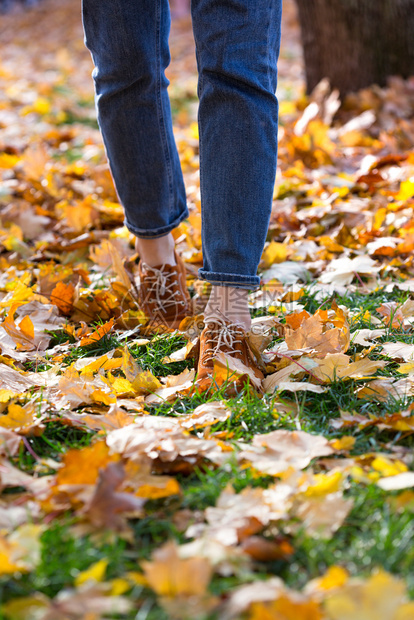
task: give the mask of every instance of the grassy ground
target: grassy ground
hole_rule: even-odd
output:
[[[145,518],[132,522],[133,540],[127,542],[109,532],[99,537],[74,535],[72,529],[76,520],[69,514],[52,523],[41,536],[41,560],[35,571],[25,576],[3,577],[0,582],[0,597],[3,602],[36,592],[52,597],[64,588],[72,586],[77,575],[101,559],[109,559],[106,579],[112,579],[137,568],[139,561],[148,558],[153,551],[169,539],[182,543],[187,540],[174,523],[174,516],[178,510],[201,511],[215,504],[221,493],[230,483],[238,493],[248,486],[266,488],[273,483],[273,477],[258,474],[250,468],[242,469],[235,463],[218,468],[204,467],[184,476],[176,475],[183,493],[166,500],[154,500],[147,504]],[[340,529],[330,540],[313,538],[301,528],[293,535],[283,532],[283,522],[279,531],[291,542],[294,552],[288,558],[264,563],[257,562],[245,578],[215,576],[211,584],[211,591],[219,596],[240,584],[272,575],[280,576],[292,588],[301,589],[309,580],[323,574],[331,565],[339,565],[347,569],[351,575],[369,576],[378,566],[406,580],[410,593],[414,595],[413,552],[414,520],[410,511],[397,512],[390,504],[390,495],[372,484],[362,485],[351,481],[344,496],[354,499],[354,506]],[[380,403],[357,399],[355,392],[358,381],[334,381],[323,396],[307,393],[297,395],[298,412],[294,415],[278,413],[279,402],[290,402],[291,395],[283,393],[261,397],[246,391],[227,401],[233,415],[225,422],[214,425],[210,431],[231,434],[232,439],[247,441],[255,435],[279,429],[295,430],[299,422],[301,430],[334,439],[345,434],[329,427],[329,421],[338,416],[340,410],[383,416],[406,408],[414,399],[392,400]],[[95,433],[66,427],[55,421],[47,424],[44,434],[28,441],[37,457],[58,459],[70,448],[81,448],[93,442]],[[173,335],[130,350],[142,366],[157,375],[176,374],[191,366],[191,361],[178,362],[167,367],[160,361],[183,345],[183,337]],[[362,430],[354,427],[345,432],[356,439],[350,457],[373,452],[384,452],[384,444],[413,448],[413,435],[403,438],[403,433],[380,432],[375,426]],[[354,294],[342,300],[351,309],[358,309],[363,319],[357,320],[355,327],[370,327],[370,320],[366,317],[381,303],[395,299],[395,295],[380,290],[372,294]],[[150,590],[136,585],[128,594],[140,606],[140,611],[122,617],[158,620],[168,617]],[[172,402],[149,408],[152,415],[171,416],[193,411],[198,404],[220,398],[220,394],[214,391],[203,395],[178,398]],[[63,366],[82,356],[98,356],[117,346],[116,337],[101,340],[98,347],[79,347],[64,359]],[[13,461],[22,471],[32,472],[36,460],[23,447]],[[414,343],[414,336],[391,329],[385,339]],[[317,302],[311,293],[302,302],[309,311],[315,311]],[[391,361],[385,369],[388,376],[402,377],[395,370],[396,364]],[[399,301],[404,302],[408,294],[401,294]],[[60,333],[56,333],[53,342],[58,342]]]

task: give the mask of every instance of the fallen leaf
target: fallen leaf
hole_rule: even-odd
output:
[[[233,448],[219,441],[212,439],[202,439],[188,434],[185,430],[181,428],[177,419],[146,415],[141,418],[137,418],[134,424],[109,432],[106,441],[111,451],[119,454],[128,459],[132,459],[138,462],[150,460],[159,472],[168,473],[174,471],[192,471],[195,466],[199,465],[206,459],[218,464],[224,463],[232,454]]]
[[[329,353],[343,353],[348,349],[350,341],[350,333],[349,326],[341,310],[337,308],[337,314],[329,318],[326,322],[320,314],[316,314],[302,320],[298,328],[292,329],[287,323],[285,335],[285,341],[289,350],[296,351],[306,349],[313,349],[318,357],[323,357]],[[338,326],[331,327],[337,323]]]
[[[58,282],[52,292],[50,297],[51,303],[55,304],[64,315],[70,315],[73,308],[74,293],[75,289],[72,283],[66,284],[62,282]]]
[[[186,429],[201,428],[225,421],[231,416],[231,410],[227,407],[225,402],[221,401],[213,401],[200,405],[190,414],[185,415],[179,418],[179,422],[180,426]]]
[[[405,489],[410,487],[414,487],[414,472],[403,472],[378,480],[377,485],[384,490],[388,491]]]
[[[299,618],[302,620],[323,620],[322,611],[318,603],[312,600],[308,600],[301,601],[299,597],[293,600],[286,595],[282,595],[277,600],[270,603],[255,603],[251,606],[249,615],[247,616],[248,620],[296,620]]]
[[[160,596],[172,598],[183,596],[186,597],[205,595],[212,576],[212,568],[209,562],[203,558],[198,558],[180,559],[176,544],[172,542],[168,542],[153,553],[151,561],[146,561],[141,563],[145,576],[150,587]]]
[[[104,580],[105,575],[109,560],[104,558],[94,563],[87,569],[78,573],[75,579],[75,586],[77,587],[89,581],[96,582],[100,582]]]
[[[333,565],[328,567],[325,574],[312,580],[306,584],[305,592],[311,594],[316,594],[320,593],[323,597],[327,591],[328,592],[344,585],[349,581],[349,574],[347,570],[340,566],[337,565]]]
[[[105,336],[110,333],[114,323],[114,319],[112,318],[107,322],[102,325],[94,331],[82,337],[79,343],[79,346],[86,346],[91,344],[95,344],[101,340]]]
[[[301,521],[304,528],[308,534],[314,538],[330,538],[342,525],[353,506],[353,500],[344,498],[341,492],[336,492],[318,497],[314,497],[299,502],[294,511],[295,516]]]
[[[279,543],[276,541],[266,539],[259,536],[251,536],[243,540],[241,547],[244,552],[256,561],[263,562],[269,562],[277,560],[285,559],[294,552],[294,549],[286,542]]]
[[[407,344],[403,342],[398,341],[394,342],[387,342],[381,345],[383,353],[388,356],[394,359],[401,359],[407,362],[414,361],[414,345]]]
[[[193,386],[195,375],[195,369],[185,370],[178,375],[171,375],[166,378],[165,387],[157,388],[153,390],[153,393],[146,397],[145,401],[150,404],[154,404],[175,399],[176,395],[183,392],[189,391]]]
[[[383,571],[379,571],[366,580],[358,579],[351,579],[327,598],[324,604],[325,611],[329,620],[409,620],[410,616],[414,614],[414,603],[407,602],[405,583]]]
[[[199,538],[202,533],[209,540],[213,540],[225,545],[235,545],[240,538],[246,538],[245,533],[258,533],[271,522],[286,518],[291,504],[291,498],[292,492],[291,488],[283,484],[279,484],[264,490],[247,487],[237,495],[230,486],[222,491],[214,507],[208,507],[205,511],[205,517],[207,524],[198,524],[189,528],[185,534],[189,537]]]
[[[0,455],[9,457],[16,455],[19,449],[22,440],[20,436],[16,433],[10,430],[4,428],[0,428]]]
[[[383,329],[373,329],[375,330],[367,329],[360,329],[353,332],[352,331],[350,336],[352,344],[358,344],[362,346],[371,346],[373,341],[385,335],[386,331]]]
[[[316,457],[331,455],[333,451],[325,437],[309,434],[303,431],[276,430],[270,433],[261,435],[254,435],[251,447],[244,448],[238,455],[238,460],[249,462],[256,470],[269,475],[277,475],[290,468],[303,469]]]
[[[350,357],[342,353],[328,354],[322,360],[318,359],[317,366],[312,368],[312,375],[324,382],[331,382],[342,379],[349,378],[360,379],[373,374],[379,369],[383,369],[387,362],[381,361],[373,361],[368,358],[363,358],[355,362],[351,362]]]
[[[293,249],[287,245],[283,243],[279,243],[272,240],[265,248],[263,252],[261,260],[262,262],[262,266],[265,270],[275,264],[285,262],[293,252]]]
[[[7,429],[23,435],[31,434],[32,435],[41,435],[46,427],[43,422],[44,417],[37,414],[34,404],[30,403],[30,402],[23,406],[13,403],[9,404],[7,414],[4,415],[0,415],[0,426]]]
[[[337,285],[344,286],[351,284],[356,275],[363,276],[377,276],[380,269],[376,262],[369,257],[361,255],[353,259],[346,257],[335,259],[331,261],[326,270],[319,278],[320,282],[325,283],[333,283]]]
[[[28,524],[23,524],[16,529],[6,538],[0,537],[0,574],[4,575],[8,574],[29,572],[35,568],[40,561],[40,537],[44,529],[42,525]]]
[[[84,516],[91,522],[94,527],[99,529],[103,528],[121,531],[125,530],[127,526],[123,513],[128,513],[136,515],[142,515],[142,509],[145,503],[145,499],[136,497],[130,493],[120,492],[118,490],[125,478],[125,472],[123,464],[119,462],[112,462],[99,472],[97,485],[95,490],[89,501],[83,507],[81,513]]]

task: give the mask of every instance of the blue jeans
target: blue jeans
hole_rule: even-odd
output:
[[[278,109],[276,96],[277,68],[280,40],[282,0],[192,0],[192,15],[199,74],[200,179],[202,214],[203,267],[199,272],[199,277],[215,284],[255,289],[260,282],[257,272],[268,228],[276,170]],[[83,19],[86,44],[93,57],[98,119],[116,188],[125,212],[125,224],[132,233],[141,238],[156,238],[166,235],[188,216],[184,182],[174,138],[165,70],[170,60],[168,41],[170,18],[168,0],[83,0]]]

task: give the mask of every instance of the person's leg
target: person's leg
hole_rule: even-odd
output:
[[[125,224],[138,238],[137,244],[142,260],[150,265],[174,264],[173,240],[169,233],[187,216],[185,189],[178,155],[173,135],[170,105],[167,90],[168,82],[164,73],[170,59],[168,44],[170,21],[168,0],[83,0],[83,19],[86,44],[91,52],[95,64],[94,75],[98,119],[118,195],[125,210]]]
[[[280,42],[281,0],[192,0],[192,13],[199,72],[199,113],[203,259],[203,266],[198,275],[213,284],[212,300],[206,312],[214,315],[219,311],[229,319],[248,326],[247,294],[239,290],[256,288],[260,281],[257,272],[268,228],[276,170],[278,106],[275,94],[277,78],[277,63]]]
[[[190,0],[171,0],[171,8],[173,17],[176,18],[186,17],[190,12]]]

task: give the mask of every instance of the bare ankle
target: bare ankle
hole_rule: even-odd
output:
[[[224,320],[241,325],[245,331],[249,331],[251,326],[251,318],[248,305],[248,290],[237,287],[217,286],[213,285],[211,291],[209,300],[205,309],[205,319],[219,319]]]
[[[174,239],[170,232],[168,235],[154,239],[136,238],[136,248],[142,261],[152,267],[156,267],[162,265],[176,265],[175,253],[174,250],[175,246]]]

